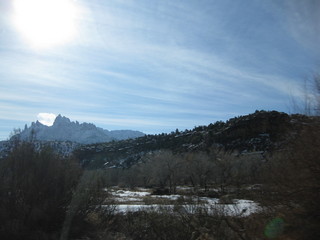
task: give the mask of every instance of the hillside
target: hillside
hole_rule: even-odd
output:
[[[28,141],[33,132],[35,139],[31,139],[36,149],[40,150],[47,146],[51,147],[54,151],[63,156],[67,156],[73,153],[85,167],[92,168],[99,168],[128,167],[140,161],[146,154],[162,150],[170,150],[174,152],[209,152],[212,148],[236,152],[239,154],[256,154],[263,158],[269,152],[274,149],[279,149],[286,143],[295,138],[304,125],[318,124],[318,118],[301,115],[291,115],[274,111],[257,111],[252,114],[232,118],[225,122],[220,121],[204,126],[198,126],[191,130],[179,131],[178,129],[168,134],[164,133],[155,135],[144,135],[141,137],[133,138],[143,133],[132,131],[109,131],[97,128],[94,124],[71,122],[68,118],[59,116],[52,127],[45,126],[38,122],[32,124],[29,128],[25,128],[20,135],[20,140]],[[13,149],[15,136],[11,141],[4,141],[0,142],[0,158],[4,157]],[[104,136],[99,139],[101,132],[114,133],[113,138]],[[99,142],[92,144],[84,144],[87,142]],[[77,137],[77,141],[72,141]],[[71,130],[75,130],[72,134]]]
[[[208,151],[213,147],[229,151],[235,151],[241,154],[255,153],[262,156],[273,149],[279,149],[285,143],[294,138],[305,124],[318,124],[315,118],[309,117],[302,115],[291,115],[274,111],[269,112],[265,111],[257,111],[252,114],[233,118],[225,122],[220,121],[206,126],[198,126],[191,130],[186,130],[182,132],[178,130],[169,134],[149,135],[135,139],[130,139],[122,141],[87,145],[81,147],[75,151],[75,155],[80,159],[83,165],[92,168],[109,167],[128,167],[137,162],[145,155],[152,152],[165,149],[175,152]]]
[[[68,157],[72,154],[74,150],[79,148],[81,145],[80,143],[68,141],[38,141],[36,140],[31,142],[37,152],[38,151],[48,148],[48,147],[51,148],[54,152],[63,157]],[[13,140],[9,141],[0,141],[0,159],[2,159],[8,156],[10,152],[12,152],[17,145],[17,141],[16,140]]]
[[[183,131],[177,130],[169,134],[149,135],[135,139],[85,145],[72,142],[50,141],[31,141],[32,144],[15,141],[0,143],[0,149],[7,144],[15,146],[11,152],[0,161],[1,201],[3,217],[2,226],[10,226],[1,232],[12,234],[12,225],[18,223],[26,229],[48,231],[47,226],[56,226],[57,232],[64,232],[63,222],[71,216],[74,222],[69,239],[101,239],[101,232],[113,233],[117,236],[128,236],[130,240],[133,233],[141,240],[141,233],[152,231],[156,234],[143,239],[172,239],[172,232],[177,234],[188,233],[176,239],[193,239],[195,230],[214,236],[224,236],[220,239],[253,239],[257,236],[264,240],[265,228],[279,228],[271,225],[274,218],[282,224],[286,221],[278,235],[290,234],[296,236],[290,229],[299,229],[299,239],[320,239],[312,237],[317,233],[319,220],[319,150],[320,117],[309,117],[275,112],[257,111],[252,114],[233,118],[225,122],[220,122]],[[82,162],[82,167],[95,170],[84,171],[78,161]],[[54,154],[47,146],[65,157]],[[159,237],[163,231],[171,234]],[[42,239],[43,233],[39,238],[33,236],[29,239]],[[108,236],[104,239],[121,239]],[[74,212],[67,209],[79,209]],[[35,211],[24,211],[31,208]]]

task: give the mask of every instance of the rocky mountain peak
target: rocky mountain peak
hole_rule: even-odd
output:
[[[56,118],[53,124],[54,125],[70,124],[71,123],[70,119],[66,117],[61,115],[60,113]]]
[[[85,123],[73,122],[68,118],[59,114],[56,118],[52,126],[47,126],[42,124],[38,121],[32,123],[30,127],[25,126],[24,130],[20,134],[20,139],[26,141],[32,140],[47,141],[68,141],[86,144],[94,143],[107,142],[114,140],[121,140],[130,138],[134,138],[143,136],[145,135],[141,132],[129,130],[122,130],[120,135],[118,131],[108,131],[97,127],[91,123]]]

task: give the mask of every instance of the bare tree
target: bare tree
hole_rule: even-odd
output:
[[[264,176],[265,178],[265,193],[261,200],[266,205],[273,208],[276,213],[282,215],[286,220],[286,226],[291,229],[291,235],[298,239],[319,239],[320,235],[318,229],[320,221],[319,213],[320,211],[319,205],[320,197],[320,163],[319,159],[320,153],[320,121],[316,124],[306,125],[301,133],[285,151],[280,152],[271,158],[265,168]]]
[[[208,183],[211,179],[212,173],[213,173],[214,165],[212,161],[211,160],[209,155],[204,153],[190,153],[185,157],[186,173],[188,177],[188,178],[192,185],[195,191],[198,187],[199,186],[203,188],[204,188],[206,192],[208,187]]]
[[[308,78],[304,80],[303,87],[303,97],[300,99],[292,98],[291,104],[292,106],[293,111],[296,112],[310,116],[319,116],[320,114],[320,74],[314,74],[312,78]]]
[[[104,177],[104,172],[100,170],[86,170],[83,174],[76,188],[73,193],[72,199],[69,206],[63,225],[60,237],[60,240],[64,240],[69,239],[69,233],[72,226],[72,222],[78,218],[82,220],[86,218],[89,214],[97,212],[104,213],[105,207],[102,206],[105,200],[105,194],[103,188],[105,186]],[[114,209],[112,205],[110,209]]]
[[[81,171],[77,164],[71,159],[64,159],[57,155],[49,148],[37,152],[32,144],[28,143],[22,143],[10,153],[8,157],[0,161],[0,239],[48,239],[60,231],[60,227],[63,221],[67,207],[72,197],[72,193],[81,174]]]
[[[159,186],[157,187],[163,188],[168,186],[170,193],[176,193],[176,187],[178,183],[182,178],[181,176],[183,167],[183,161],[181,157],[177,155],[175,155],[170,151],[162,151],[153,155],[155,156],[150,157],[144,168],[150,169],[152,173],[151,176],[151,180],[149,174],[145,175],[148,177],[148,182],[152,185]]]

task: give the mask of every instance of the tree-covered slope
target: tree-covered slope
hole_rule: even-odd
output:
[[[255,152],[259,152],[263,153],[282,146],[282,144],[295,137],[303,125],[308,124],[316,124],[316,118],[302,115],[291,115],[274,111],[256,111],[255,113],[244,116],[235,117],[225,122],[220,121],[206,126],[198,126],[191,130],[179,131],[178,129],[169,134],[147,135],[139,138],[120,141],[87,145],[81,147],[75,151],[75,155],[80,159],[84,166],[95,168],[106,167],[127,167],[139,161],[141,157],[151,152],[166,149],[176,152],[201,151],[208,151],[214,147],[222,150],[231,151],[236,151],[240,153]]]

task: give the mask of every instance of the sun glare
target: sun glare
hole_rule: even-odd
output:
[[[14,0],[14,23],[17,28],[30,43],[33,47],[40,48],[46,48],[65,43],[69,41],[74,37],[76,28],[75,26],[76,8],[74,4],[71,0]]]
[[[56,115],[52,113],[39,113],[37,116],[38,121],[43,124],[48,126],[52,126],[56,118]]]

